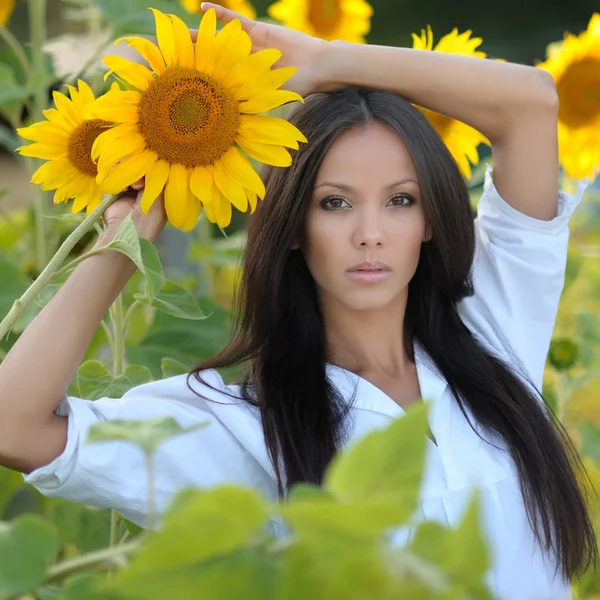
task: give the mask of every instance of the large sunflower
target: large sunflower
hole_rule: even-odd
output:
[[[88,215],[96,208],[102,199],[103,189],[96,182],[97,168],[91,157],[91,148],[96,138],[112,124],[109,120],[84,118],[95,99],[92,90],[84,81],[78,79],[78,88],[67,86],[70,92],[70,99],[55,90],[53,95],[56,108],[42,111],[47,120],[16,130],[20,136],[35,143],[17,149],[22,155],[47,160],[32,176],[31,183],[39,184],[43,190],[55,190],[54,203],[64,202],[75,197],[72,207],[73,214],[86,208]]]
[[[256,19],[256,13],[251,3],[247,0],[221,0],[216,3],[230,10],[234,11],[247,18],[252,19]],[[180,0],[183,7],[189,12],[201,14],[202,13],[200,6],[203,0]]]
[[[562,164],[568,176],[579,178],[588,177],[593,179],[600,170],[600,13],[595,13],[590,20],[587,30],[578,36],[567,34],[562,42],[551,44],[547,51],[547,60],[537,66],[551,73],[556,83],[559,100],[559,151]]]
[[[94,117],[119,122],[117,126],[98,137],[92,149],[92,158],[98,158],[98,179],[108,190],[117,192],[143,176],[147,179],[141,207],[146,213],[164,187],[166,214],[173,225],[184,230],[190,230],[197,221],[202,204],[208,219],[224,228],[231,220],[231,204],[241,211],[256,207],[257,197],[264,197],[264,185],[251,163],[241,150],[257,161],[283,167],[291,165],[291,156],[285,147],[297,149],[299,141],[306,142],[306,138],[285,119],[258,115],[291,101],[303,100],[297,93],[277,89],[295,73],[295,68],[270,69],[282,54],[276,49],[267,49],[251,54],[251,39],[242,29],[239,19],[234,19],[216,34],[216,14],[212,8],[202,17],[195,49],[186,25],[179,18],[154,10],[159,48],[144,38],[125,38],[148,62],[153,70],[116,56],[106,57],[103,62],[115,73],[140,91],[111,91],[96,101],[91,113]]]
[[[485,136],[473,128],[462,122],[430,110],[420,107],[419,108],[423,113],[445,143],[457,163],[462,174],[467,178],[471,178],[471,164],[476,165],[479,161],[478,147],[480,143],[490,144]],[[427,50],[484,58],[486,54],[476,49],[482,42],[482,38],[471,38],[471,30],[459,34],[456,28],[450,33],[442,37],[434,48],[432,29],[428,26],[427,31],[421,30],[421,36],[412,33],[414,49]]]
[[[267,9],[268,14],[290,28],[302,31],[310,35],[326,40],[340,40],[357,43],[365,43],[365,36],[370,32],[370,20],[374,10],[365,0],[278,0]]]
[[[0,0],[0,26],[6,26],[14,9],[15,4],[14,0]]]

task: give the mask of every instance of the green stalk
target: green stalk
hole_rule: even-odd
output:
[[[34,86],[33,114],[31,115],[34,120],[41,120],[43,110],[47,107],[46,90],[46,83],[43,45],[46,39],[46,0],[29,0],[28,4],[29,10],[29,24],[31,37],[32,73],[28,84]],[[37,271],[41,272],[47,261],[48,254],[45,213],[45,204],[49,195],[38,186],[34,186],[34,200],[36,231],[36,259]]]
[[[74,573],[84,570],[88,572],[92,571],[103,570],[107,568],[123,568],[126,564],[129,556],[139,550],[143,542],[143,538],[139,537],[128,543],[87,553],[59,563],[50,567],[47,576],[47,582],[52,582],[57,580],[61,580]]]
[[[0,26],[0,36],[15,55],[21,67],[24,76],[27,82],[31,79],[31,67],[28,59],[23,47],[20,43],[10,31],[9,29],[3,26]]]
[[[114,202],[118,196],[114,195],[106,195],[99,206],[88,216],[79,225],[67,238],[36,280],[20,298],[16,300],[5,318],[0,323],[0,339],[4,339],[18,318],[54,277],[55,272],[59,269],[73,248],[85,234],[93,228],[95,223],[102,215],[108,206]]]
[[[124,345],[125,341],[123,301],[120,293],[111,309],[111,316],[113,324],[113,373],[114,377],[118,377],[124,373],[124,358],[125,350]]]

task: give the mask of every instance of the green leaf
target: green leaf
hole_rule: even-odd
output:
[[[25,515],[9,523],[0,522],[0,599],[5,599],[18,594],[24,594],[37,588],[44,580],[47,568],[56,554],[58,548],[56,532],[51,524],[36,516],[30,515]]]
[[[111,517],[109,509],[103,509],[62,501],[58,501],[51,506],[51,515],[52,521],[57,527],[61,539],[71,543],[82,553],[89,552],[106,547],[110,536],[110,527]]]
[[[195,431],[207,425],[208,422],[199,423],[187,428],[181,427],[177,421],[170,417],[160,417],[146,420],[113,420],[93,424],[90,428],[86,443],[114,440],[129,441],[140,447],[145,454],[151,455],[161,443],[172,437]]]
[[[183,374],[185,374],[189,371],[186,365],[174,359],[166,357],[161,360],[161,367],[162,377],[166,379],[167,378]]]
[[[142,260],[140,240],[131,215],[130,213],[122,222],[113,240],[103,248],[116,250],[128,256],[136,265],[141,272],[144,273],[144,265]]]
[[[409,409],[405,415],[395,420],[386,429],[369,434],[345,452],[335,457],[326,474],[325,486],[331,493],[345,503],[393,505],[403,510],[407,519],[416,508],[425,460],[428,405],[422,401]]]
[[[244,551],[261,533],[269,515],[268,508],[264,501],[252,490],[228,486],[207,490],[186,490],[179,495],[168,510],[161,530],[150,538],[127,570],[119,573],[107,588],[126,593],[128,597],[150,600],[157,598],[233,598],[238,597],[263,599],[272,585],[272,566],[256,550]],[[270,573],[271,577],[262,577],[265,569]],[[259,587],[252,591],[258,583]]]
[[[136,387],[143,384],[147,383],[153,380],[152,375],[150,371],[146,366],[140,365],[129,365],[125,371],[124,376],[130,383],[132,387]]]
[[[16,471],[10,470],[0,466],[0,519],[3,519],[4,512],[9,503],[9,502],[16,492],[25,486],[22,474]]]
[[[14,132],[10,129],[6,127],[0,127],[0,147],[12,153],[20,146],[22,145],[21,141]]]
[[[19,103],[30,94],[28,90],[17,82],[14,70],[6,63],[0,62],[0,109],[8,107],[12,110],[14,107],[14,103]]]
[[[144,238],[139,239],[142,262],[144,266],[144,273],[146,280],[146,294],[150,301],[154,300],[162,288],[164,281],[164,276],[160,258],[155,246],[148,240]]]
[[[115,378],[106,368],[103,363],[97,360],[90,360],[83,363],[79,368],[77,372],[77,380],[81,397],[90,400],[97,400],[104,397],[116,398],[120,398],[135,385],[124,375]]]
[[[166,279],[157,296],[152,300],[145,296],[137,294],[135,298],[159,310],[181,319],[198,320],[202,320],[206,318],[196,299],[188,290]]]

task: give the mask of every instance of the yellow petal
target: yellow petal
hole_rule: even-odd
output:
[[[175,50],[179,66],[182,68],[194,68],[194,50],[189,29],[185,23],[175,15],[168,15],[172,22],[173,34],[175,46]]]
[[[121,78],[140,90],[145,91],[153,81],[154,77],[151,72],[146,66],[132,62],[120,56],[108,56],[103,59],[102,63],[110,69],[104,77],[105,81],[109,75],[114,72]]]
[[[231,147],[222,157],[219,162],[223,162],[224,169],[229,178],[237,183],[244,188],[252,191],[263,199],[265,195],[265,190],[264,183],[247,158],[243,156],[239,150],[235,147]]]
[[[185,221],[181,229],[185,232],[190,231],[196,224],[200,215],[201,207],[201,201],[188,189],[188,197],[189,211]]]
[[[27,127],[17,128],[16,131],[20,137],[32,141],[48,143],[53,143],[60,142],[64,143],[68,142],[70,135],[68,131],[63,128],[46,121],[36,123]]]
[[[189,211],[189,199],[188,176],[186,168],[182,165],[178,164],[171,164],[169,175],[165,189],[165,207],[168,219],[174,227],[181,228],[184,224]]]
[[[193,169],[190,178],[190,188],[194,195],[200,199],[203,203],[207,204],[212,203],[213,199],[212,197],[213,177],[212,172],[205,167],[199,166]]]
[[[94,94],[92,90],[88,84],[82,79],[78,79],[78,86],[79,96],[81,103],[86,105],[94,102],[95,98]]]
[[[106,193],[116,194],[120,192],[145,175],[147,171],[151,168],[156,161],[158,157],[156,153],[150,150],[146,149],[139,154],[125,160],[114,167],[104,180],[97,182],[102,185]]]
[[[216,13],[214,9],[210,9],[202,17],[198,31],[195,47],[195,66],[198,71],[204,71],[207,65],[214,61],[214,56],[216,24]]]
[[[72,101],[63,94],[57,91],[53,91],[53,99],[57,109],[67,120],[74,128],[81,123],[83,119],[76,109]]]
[[[145,177],[145,184],[141,202],[141,209],[143,213],[147,215],[151,207],[165,187],[169,174],[170,167],[169,163],[163,160],[159,160],[148,171]]]
[[[77,213],[83,210],[91,201],[97,188],[93,187],[91,181],[90,184],[85,187],[88,189],[82,190],[75,198],[71,210],[73,214]]]
[[[280,167],[289,167],[292,163],[292,159],[288,151],[284,148],[280,146],[264,144],[258,143],[238,135],[236,142],[244,151],[257,161],[267,164]]]
[[[232,210],[231,203],[223,196],[215,185],[213,188],[213,197],[217,199],[216,205],[217,207],[216,222],[219,227],[224,228],[230,224],[232,216]]]
[[[291,148],[298,149],[298,141],[307,143],[306,137],[293,125],[287,120],[275,117],[241,115],[238,130],[239,134],[247,138],[263,143],[281,145]]]
[[[226,61],[224,55],[232,51],[238,40],[238,36],[242,33],[241,23],[238,19],[234,19],[225,25],[217,34],[215,40],[215,62],[211,65],[207,65],[206,72],[219,77],[216,68],[219,63]]]
[[[247,190],[247,195],[248,199],[251,209],[250,214],[253,214],[256,208],[257,204],[257,194],[249,190]]]
[[[137,125],[127,124],[123,124],[108,128],[95,139],[91,151],[91,156],[92,160],[96,161],[100,155],[118,139],[131,135],[139,134],[139,130]]]
[[[63,114],[54,108],[42,110],[42,114],[53,124],[61,128],[70,132],[74,129],[74,126],[70,120]]]
[[[150,8],[154,14],[156,26],[156,31],[159,47],[167,67],[171,67],[176,66],[176,61],[177,57],[176,52],[176,46],[173,33],[173,25],[171,20],[168,16],[156,9]]]
[[[241,212],[245,212],[248,207],[248,202],[243,186],[229,176],[222,160],[218,160],[214,166],[214,180],[221,193]]]
[[[31,180],[31,184],[41,184],[45,181],[52,178],[55,173],[61,173],[62,171],[70,168],[70,162],[66,159],[60,159],[55,161],[50,161],[43,164],[33,173]]]
[[[68,178],[64,184],[60,186],[60,192],[65,201],[73,197],[78,194],[80,190],[84,188],[90,176],[77,171],[73,168],[66,172],[68,173]]]
[[[232,68],[241,61],[249,56],[252,48],[252,42],[248,34],[241,30],[230,42],[226,48],[221,49],[217,46],[217,59],[213,73],[215,77],[221,80],[228,75]],[[217,43],[218,45],[218,35],[217,37]]]
[[[206,203],[208,202],[202,202],[202,206],[203,206],[206,217],[211,223],[217,223],[218,219],[218,213],[215,207],[215,202]],[[211,195],[212,197],[212,192]]]
[[[127,156],[132,155],[136,155],[146,147],[146,140],[141,134],[133,134],[116,140],[112,145],[107,147],[98,160],[97,167],[98,177],[100,181],[106,177],[112,166]]]
[[[99,205],[102,200],[103,196],[102,190],[98,188],[93,194],[91,199],[86,208],[86,214],[88,215],[92,213]]]
[[[102,103],[95,103],[91,109],[95,118],[101,119],[117,123],[134,124],[139,121],[139,107],[134,104],[129,104],[125,103],[117,104],[109,102]]]
[[[163,57],[158,47],[148,39],[137,37],[124,37],[119,39],[115,42],[115,46],[122,41],[125,41],[128,45],[128,47],[132,47],[147,61],[151,68],[157,75],[161,75],[166,69],[166,65]]]
[[[51,144],[39,143],[32,143],[32,144],[18,148],[17,150],[22,156],[39,158],[45,160],[52,160],[60,158],[66,158],[68,155],[68,150],[65,145],[59,146]]]
[[[282,54],[279,50],[273,49],[264,49],[252,54],[233,67],[223,81],[225,87],[229,88],[238,86],[246,82],[248,77],[248,73],[265,73],[281,58]]]
[[[303,98],[298,94],[294,92],[285,90],[274,90],[266,92],[258,93],[252,98],[239,104],[239,110],[243,113],[264,113],[290,102],[295,101],[303,102]]]

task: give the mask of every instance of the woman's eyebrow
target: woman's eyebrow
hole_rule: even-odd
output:
[[[353,190],[352,186],[340,183],[332,182],[323,182],[315,186],[315,190],[321,187],[331,187],[339,189],[345,191],[349,192]],[[417,181],[411,178],[407,178],[393,183],[385,187],[386,190],[392,189],[406,183],[415,183],[413,184],[418,185]]]

